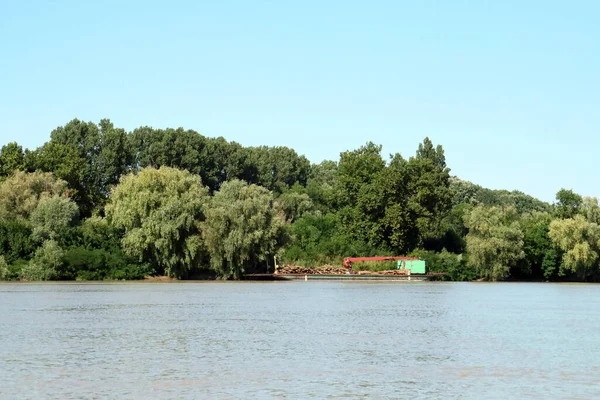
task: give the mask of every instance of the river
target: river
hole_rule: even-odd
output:
[[[573,284],[389,282],[312,282],[119,283],[115,284],[0,284],[0,399],[240,399],[283,398],[294,399],[412,399],[416,398],[439,399],[600,399],[600,285]]]

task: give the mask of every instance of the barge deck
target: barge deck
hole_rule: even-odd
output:
[[[308,281],[309,280],[345,280],[358,281],[365,280],[388,281],[424,281],[436,277],[444,275],[443,273],[436,273],[438,274],[415,275],[369,275],[349,274],[343,275],[339,274],[333,275],[307,274],[248,274],[244,276],[243,280],[281,280],[285,281],[298,280]]]

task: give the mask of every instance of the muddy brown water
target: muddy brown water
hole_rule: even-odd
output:
[[[274,282],[208,283],[56,284],[0,284],[0,399],[246,399],[261,398],[316,399],[417,398],[440,399],[589,399],[600,398],[600,286],[580,284],[385,282]]]

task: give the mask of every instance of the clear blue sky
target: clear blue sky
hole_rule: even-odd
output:
[[[222,136],[245,145],[283,145],[292,147],[315,162],[338,158],[340,152],[371,141],[383,145],[385,154],[396,152],[411,156],[425,135],[443,146],[453,174],[491,188],[518,189],[549,201],[560,187],[572,188],[583,195],[600,196],[597,156],[600,144],[600,1],[585,1],[341,1],[140,1],[5,1],[0,7],[0,145],[14,140],[32,149],[48,141],[50,130],[75,118],[96,122],[105,117],[129,131],[141,125],[192,128],[208,136]]]

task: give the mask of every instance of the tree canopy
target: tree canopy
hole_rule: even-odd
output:
[[[383,155],[381,145],[368,141],[362,146],[341,152],[337,159],[311,163],[305,156],[286,146],[244,146],[221,137],[207,137],[192,129],[140,127],[128,132],[107,119],[94,122],[74,119],[51,131],[49,141],[35,149],[25,149],[16,142],[2,144],[0,151],[0,256],[2,260],[2,279],[136,279],[156,273],[180,279],[203,275],[209,270],[221,278],[238,279],[246,273],[271,271],[275,254],[280,263],[310,266],[329,264],[341,265],[345,256],[412,255],[425,259],[432,270],[449,272],[444,279],[517,279],[597,281],[600,277],[600,205],[596,197],[585,197],[569,189],[559,189],[553,205],[516,190],[494,190],[451,176],[444,148],[427,137],[412,150]]]
[[[272,194],[265,188],[238,180],[233,180],[224,183],[219,190],[212,198],[206,211],[206,220],[202,227],[212,266],[221,277],[239,279],[245,271],[255,269],[261,264],[274,265],[269,262],[283,244],[284,234],[284,221],[275,208]]]
[[[189,172],[163,166],[158,169],[150,167],[143,169],[137,174],[131,174],[124,176],[118,186],[113,189],[110,202],[106,207],[107,217],[112,224],[125,232],[122,240],[123,250],[128,254],[142,261],[152,263],[159,267],[166,275],[178,278],[185,277],[194,266],[201,261],[204,251],[201,228],[208,199],[208,190],[202,183],[200,177]]]
[[[600,266],[600,227],[597,223],[588,221],[583,215],[576,215],[572,218],[553,220],[550,225],[549,236],[553,241],[564,253],[560,270],[561,275],[570,272],[575,273],[581,277],[585,278],[598,275]]]
[[[480,275],[492,280],[502,280],[509,276],[511,267],[515,267],[519,261],[526,256],[523,250],[523,234],[519,227],[518,216],[514,208],[509,208],[478,206],[465,215],[465,224],[469,231],[466,238],[469,265],[478,271]]]
[[[11,142],[3,146],[0,150],[0,180],[10,176],[16,171],[21,170],[26,170],[26,165],[25,154],[22,147],[15,142]]]
[[[64,196],[68,193],[67,182],[55,178],[53,174],[40,172],[27,173],[22,171],[17,171],[7,179],[0,183],[0,218],[5,220],[17,218],[21,218],[28,219],[31,214],[36,208],[41,200],[51,197],[58,196]]]

